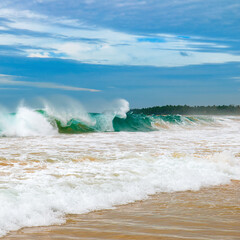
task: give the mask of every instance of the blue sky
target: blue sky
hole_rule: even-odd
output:
[[[16,105],[22,98],[27,102],[33,102],[40,97],[49,97],[63,95],[70,96],[80,101],[88,108],[93,111],[97,111],[99,103],[109,102],[117,98],[124,98],[129,101],[131,107],[144,107],[156,105],[175,104],[203,105],[214,104],[240,104],[240,2],[233,0],[176,0],[172,1],[142,0],[117,0],[113,1],[101,0],[30,0],[1,0],[0,5],[0,105]]]

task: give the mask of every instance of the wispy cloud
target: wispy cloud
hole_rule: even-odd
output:
[[[240,76],[236,76],[238,77],[232,77],[232,80],[233,78],[236,82],[240,82]]]
[[[44,53],[38,52],[35,53],[33,52],[29,54],[28,57],[37,58],[49,58],[50,56],[48,52],[42,52]]]
[[[99,92],[100,90],[95,89],[83,88],[71,86],[63,85],[55,83],[49,82],[39,82],[21,81],[15,79],[20,78],[19,76],[15,76],[11,75],[0,74],[0,85],[9,86],[26,86],[30,87],[41,88],[56,89],[68,91],[82,91]],[[3,88],[1,89],[5,89],[7,88]]]
[[[2,31],[5,30],[3,31],[8,30],[8,28],[3,26],[0,26],[0,31]]]
[[[20,53],[28,57],[45,58],[56,58],[71,59],[86,63],[116,65],[127,65],[169,67],[217,63],[240,62],[240,56],[236,53],[228,52],[228,45],[193,36],[180,36],[172,34],[165,34],[161,33],[157,34],[140,35],[121,32],[104,28],[100,28],[81,23],[78,19],[74,19],[63,17],[55,17],[33,12],[29,10],[19,11],[15,9],[1,8],[0,13],[7,20],[2,27],[9,29],[8,33],[0,33],[0,44],[7,47],[11,46],[20,51]],[[146,1],[139,1],[137,5],[145,5]],[[119,4],[127,5],[127,2],[118,1]],[[16,36],[16,30],[20,31]],[[34,35],[38,32],[38,36]]]
[[[119,7],[135,7],[141,5],[145,5],[148,3],[145,1],[139,1],[135,2],[137,1],[128,2],[130,1],[126,2],[120,2],[116,1],[116,6]]]
[[[4,88],[0,87],[0,90],[19,90],[19,88]]]

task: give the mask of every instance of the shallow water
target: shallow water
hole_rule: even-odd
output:
[[[67,215],[67,223],[59,226],[41,227],[25,228],[10,234],[3,240],[18,239],[53,239],[57,240],[64,239],[151,239],[195,239],[208,240],[213,239],[232,240],[240,238],[240,230],[239,226],[240,214],[240,208],[239,204],[240,198],[240,182],[235,181],[228,185],[224,185],[210,188],[205,188],[197,192],[190,191],[167,193],[160,193],[151,197],[147,200],[143,201],[138,201],[134,203],[122,206],[109,210],[102,210],[80,215]]]
[[[150,195],[157,194],[149,200],[122,207],[106,212],[103,223],[97,221],[94,227],[99,235],[90,237],[94,229],[85,226],[92,223],[86,223],[83,228],[90,234],[88,239],[106,239],[112,237],[106,233],[104,238],[101,229],[112,230],[117,234],[122,231],[113,229],[125,222],[129,224],[125,229],[122,237],[115,235],[120,239],[135,239],[132,234],[142,235],[148,237],[147,233],[152,231],[150,239],[159,239],[160,235],[164,237],[179,237],[183,228],[190,229],[181,237],[197,239],[215,239],[211,236],[221,236],[210,232],[215,228],[222,233],[222,239],[235,239],[227,238],[230,231],[232,237],[239,234],[236,227],[239,210],[238,184],[230,184],[232,180],[240,180],[240,152],[239,143],[240,117],[213,117],[212,121],[188,125],[175,125],[152,132],[106,132],[75,135],[57,134],[42,136],[8,137],[0,137],[0,235],[4,236],[10,231],[18,230],[23,227],[28,227],[58,224],[63,224],[67,221],[67,225],[51,228],[57,235],[52,239],[63,239],[73,227],[78,237],[82,234],[81,226],[84,216],[91,221],[101,216],[105,211],[94,211],[113,208],[111,207],[149,198]],[[32,231],[36,228],[25,228],[19,232],[9,235],[9,238],[23,234]],[[179,225],[180,230],[171,229],[172,225]],[[161,228],[162,224],[167,224],[167,231]],[[198,234],[199,238],[194,238],[194,231]],[[131,222],[138,226],[132,229]],[[195,223],[198,216],[199,221],[194,229]],[[106,223],[112,219],[116,223]],[[138,229],[144,229],[146,224],[146,230],[142,232]],[[40,229],[41,233],[35,233],[41,235],[45,231]],[[44,228],[48,234],[49,228]],[[224,184],[226,187],[217,187]],[[72,214],[83,214],[76,216]]]

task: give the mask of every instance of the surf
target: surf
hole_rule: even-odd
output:
[[[80,105],[73,101],[69,104],[59,108],[50,103],[45,100],[43,109],[35,109],[20,105],[15,112],[11,113],[0,111],[0,136],[35,136],[63,134],[75,134],[99,132],[142,132],[157,131],[167,129],[173,129],[177,127],[196,126],[203,124],[211,124],[215,121],[211,117],[171,115],[154,115],[136,114],[132,112],[129,107],[129,103],[125,99],[121,99],[115,102],[114,108],[104,111],[101,113],[89,113]]]
[[[193,116],[171,115],[153,115],[137,114],[132,112],[127,101],[119,100],[97,113],[90,113],[79,103],[75,101],[57,104],[47,101],[40,107],[32,107],[22,104],[15,111],[0,110],[0,117],[0,182],[0,204],[5,207],[0,208],[0,237],[12,230],[17,230],[23,227],[39,226],[64,223],[68,214],[80,214],[102,209],[112,208],[118,205],[146,199],[151,195],[164,192],[193,191],[223,184],[229,184],[232,180],[239,181],[240,171],[239,134],[239,116]]]

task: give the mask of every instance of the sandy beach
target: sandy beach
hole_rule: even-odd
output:
[[[239,199],[240,195],[239,134],[239,117],[232,117],[196,118],[194,122],[189,122],[188,118],[182,116],[180,124],[171,123],[157,119],[161,124],[165,124],[169,128],[148,132],[101,132],[86,134],[61,134],[25,137],[0,137],[0,206],[0,236],[4,239],[92,239],[197,239],[201,240],[214,239],[240,239],[239,225],[240,215]]]
[[[240,26],[240,0],[114,0],[0,0],[0,240],[240,240]]]
[[[68,215],[66,224],[54,226],[24,228],[16,232],[9,233],[3,240],[18,239],[43,239],[45,240],[52,239],[56,240],[71,239],[137,239],[141,240],[152,239],[162,239],[166,240],[175,239],[192,239],[205,240],[209,239],[236,240],[240,238],[240,229],[239,227],[240,213],[239,201],[240,197],[240,181],[232,181],[231,185],[226,185],[203,189],[199,191],[189,191],[169,193],[162,193],[152,196],[148,199],[130,204],[119,206],[113,209],[97,211],[86,214],[78,215]]]
[[[173,0],[100,0],[0,0],[0,240],[170,240],[240,240],[240,26],[240,0]]]

